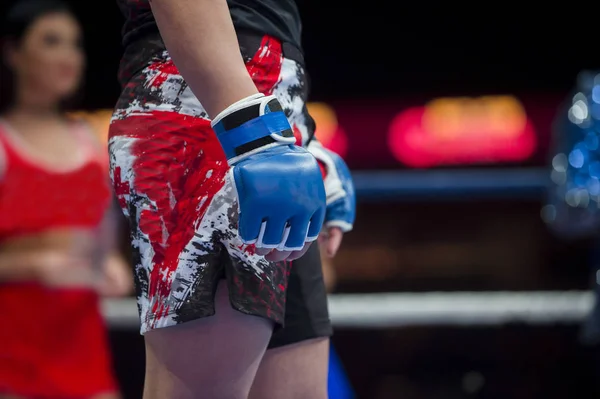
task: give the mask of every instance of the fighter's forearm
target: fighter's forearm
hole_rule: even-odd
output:
[[[235,102],[258,92],[244,65],[226,0],[151,0],[152,9],[162,37],[170,54],[176,65],[212,119],[220,112]]]

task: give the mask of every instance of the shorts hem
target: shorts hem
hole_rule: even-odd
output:
[[[139,334],[143,335],[154,330],[171,327],[184,324],[193,321],[213,316],[217,313],[214,307],[211,312],[199,313],[191,311],[192,312],[178,312],[176,311],[167,313],[158,317],[156,315],[152,315],[147,318],[148,322],[143,324]],[[263,313],[249,311],[242,306],[240,306],[234,303],[229,303],[234,310],[246,315],[264,318],[271,321],[278,327],[283,327],[283,317],[268,316],[267,312]],[[180,321],[173,321],[173,317],[185,319]],[[164,322],[159,321],[164,319]]]
[[[311,323],[309,328],[303,324],[287,325],[284,330],[274,334],[269,343],[267,349],[273,349],[306,341],[319,338],[330,338],[333,334],[333,327],[330,321],[329,320],[318,323]],[[294,331],[294,333],[290,333],[290,331]],[[281,337],[277,335],[281,333]]]

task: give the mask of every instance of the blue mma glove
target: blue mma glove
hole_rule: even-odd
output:
[[[335,153],[325,148],[317,140],[313,139],[309,144],[307,148],[314,156],[322,167],[323,171],[323,177],[325,188],[327,209],[326,207],[325,227],[329,228],[336,227],[340,228],[344,233],[351,231],[355,220],[356,210],[356,198],[354,186],[350,171],[342,158]]]
[[[254,244],[258,248],[276,249],[283,251],[297,251],[302,249],[306,242],[317,240],[325,215],[325,191],[318,163],[308,151],[295,145],[295,137],[279,102],[276,97],[257,94],[234,103],[213,119],[212,126],[222,146],[231,167],[229,173],[236,189],[239,209],[239,235],[244,244]]]

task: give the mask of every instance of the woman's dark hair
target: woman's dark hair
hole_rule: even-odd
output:
[[[18,46],[30,27],[40,18],[49,14],[58,13],[72,13],[69,6],[65,2],[58,0],[17,0],[15,4],[7,11],[0,25],[0,44],[1,48],[0,69],[0,113],[4,111],[11,103],[13,99],[13,85],[12,73],[5,63],[4,56],[6,50],[6,46]]]

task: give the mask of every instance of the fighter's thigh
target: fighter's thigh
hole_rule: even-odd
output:
[[[327,399],[327,381],[328,375],[329,337],[321,337],[268,350],[263,358],[253,383],[249,399]]]
[[[275,331],[269,344],[269,348],[262,362],[253,385],[251,399],[266,398],[281,398],[286,399],[304,398],[319,399],[327,397],[328,344],[332,331],[327,305],[327,295],[324,283],[318,246],[313,245],[305,255],[292,263],[286,298],[285,326]]]
[[[250,316],[234,310],[230,305],[226,284],[220,284],[215,298],[216,316],[187,322],[173,327],[154,330],[145,335],[146,349],[146,379],[144,399],[204,398],[209,399],[246,399],[260,362],[272,332],[272,323],[264,318]]]

